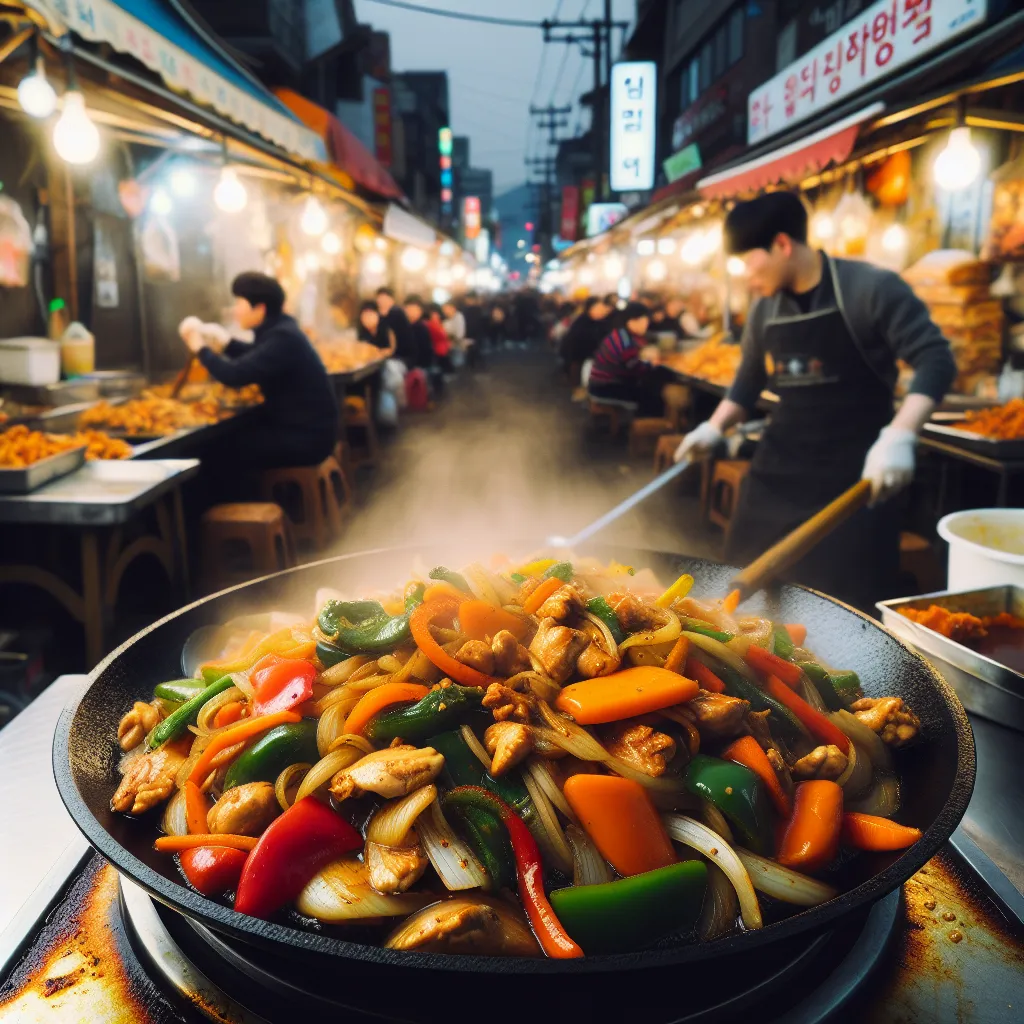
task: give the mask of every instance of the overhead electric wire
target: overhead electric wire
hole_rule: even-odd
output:
[[[543,28],[543,22],[539,22],[474,14],[443,9],[426,7],[400,0],[366,0],[369,2],[423,14],[485,24],[490,24],[511,27],[537,29]]]

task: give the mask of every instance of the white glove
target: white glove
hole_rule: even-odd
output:
[[[202,338],[205,344],[216,352],[220,352],[227,346],[231,339],[231,333],[220,324],[212,323],[202,323],[199,329]]]
[[[684,436],[674,455],[674,461],[678,463],[685,458],[704,454],[712,450],[723,438],[722,432],[708,420]]]
[[[910,484],[915,470],[915,449],[918,438],[915,432],[897,427],[887,426],[881,431],[877,440],[868,451],[862,473],[862,479],[870,480],[872,485],[872,505],[885,501]]]
[[[184,340],[192,333],[201,329],[203,325],[201,320],[195,316],[187,316],[179,325],[178,330],[180,337]]]

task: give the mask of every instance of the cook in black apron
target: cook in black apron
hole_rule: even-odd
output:
[[[833,262],[825,256],[823,285],[830,288],[831,302],[813,311],[769,318],[763,331],[768,387],[779,396],[744,483],[732,529],[728,561],[745,565],[861,479],[866,453],[894,415],[891,389],[868,365],[837,304],[838,283]],[[899,508],[893,501],[857,512],[789,571],[791,580],[834,595],[866,609],[892,590],[899,561]]]

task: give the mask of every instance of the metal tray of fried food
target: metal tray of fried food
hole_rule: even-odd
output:
[[[945,442],[953,444],[970,451],[996,459],[1007,460],[1024,459],[1024,438],[1002,439],[993,438],[959,427],[953,426],[948,423],[927,422],[924,427],[925,433]]]
[[[27,466],[18,468],[0,468],[0,494],[26,494],[57,478],[70,474],[81,467],[85,462],[86,447],[80,446],[36,461]]]
[[[934,665],[953,687],[968,710],[1024,732],[1024,675],[1001,663],[908,618],[899,611],[903,608],[925,609],[935,604],[952,612],[966,612],[980,617],[997,615],[1004,612],[1024,618],[1024,587],[1005,585],[967,591],[941,591],[912,597],[879,602],[875,604],[884,625],[899,637],[912,645]]]

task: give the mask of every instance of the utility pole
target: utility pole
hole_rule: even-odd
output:
[[[554,234],[552,219],[552,201],[556,160],[554,156],[547,157],[527,158],[524,162],[531,171],[540,175],[540,181],[531,180],[529,184],[539,190],[537,233],[541,250],[541,263],[551,258],[552,252],[551,240]]]
[[[545,107],[538,107],[531,104],[530,109],[530,114],[538,118],[537,127],[549,133],[548,143],[553,146],[558,144],[561,140],[556,134],[558,129],[567,127],[569,123],[568,116],[572,110],[571,105],[557,107],[550,104]]]

